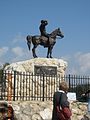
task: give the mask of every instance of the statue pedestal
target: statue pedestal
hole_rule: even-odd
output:
[[[53,59],[47,58],[35,58],[33,59],[32,59],[24,61],[13,63],[9,65],[4,69],[7,70],[12,71],[25,72],[29,72],[35,74],[38,72],[38,73],[43,70],[43,71],[47,73],[44,74],[48,74],[52,73],[50,74],[64,75],[65,73],[65,71],[67,67],[67,62],[61,59],[51,58]]]
[[[66,75],[65,74],[65,71],[68,63],[61,59],[57,59],[39,58],[35,58],[33,59],[20,62],[13,63],[7,66],[6,65],[5,71],[6,69],[6,75],[7,87],[8,89],[8,81],[10,77],[12,85],[11,87],[13,95],[14,94],[13,96],[20,96],[12,99],[18,100],[27,99],[27,100],[34,99],[36,96],[36,99],[42,99],[44,101],[45,98],[50,99],[48,100],[52,99],[53,95],[55,91],[55,90],[59,88],[59,82],[63,80],[64,80],[62,76]],[[42,76],[41,74],[45,73]],[[5,94],[8,95],[8,92]],[[55,76],[58,75],[59,77]],[[47,76],[44,76],[45,75],[47,75]],[[21,95],[22,97],[20,98]],[[15,89],[12,89],[13,88]]]

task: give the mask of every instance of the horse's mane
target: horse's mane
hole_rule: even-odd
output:
[[[56,35],[58,30],[59,29],[56,29],[50,33],[50,35],[51,37]]]
[[[55,34],[58,29],[56,29],[49,34]]]

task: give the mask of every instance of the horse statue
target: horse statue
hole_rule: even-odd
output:
[[[60,38],[63,38],[64,36],[62,32],[61,33],[60,28],[56,29],[50,34],[49,41],[50,41],[48,44],[48,38],[44,36],[36,36],[38,35],[34,36],[30,36],[29,34],[26,38],[27,42],[27,44],[30,51],[31,43],[32,41],[33,46],[32,51],[33,57],[36,58],[37,56],[35,50],[39,44],[40,45],[41,45],[48,48],[47,57],[48,58],[52,58],[52,51],[54,44],[55,46],[57,36],[60,36]]]

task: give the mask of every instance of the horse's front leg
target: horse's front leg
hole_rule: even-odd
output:
[[[48,47],[47,58],[54,58],[52,56],[52,52],[53,46],[49,46],[51,47]]]
[[[52,52],[53,46],[51,46],[50,49],[50,58],[54,58],[52,56]]]
[[[50,54],[50,47],[48,47],[47,58],[51,57],[49,56]]]
[[[32,49],[33,57],[36,58],[37,56],[35,50],[37,46],[38,45],[34,45],[34,47]]]

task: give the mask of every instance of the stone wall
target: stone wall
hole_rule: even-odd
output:
[[[52,101],[44,101],[46,102],[38,101],[24,101],[26,102],[22,101],[15,102],[17,101],[13,102],[11,102],[11,104],[14,110],[14,114],[16,119],[14,120],[51,120],[52,118],[52,113],[53,105]],[[87,111],[87,103],[76,102],[76,101],[74,102],[70,102],[70,107],[72,111],[72,120],[81,120],[83,118]],[[87,120],[89,120],[88,118]]]

